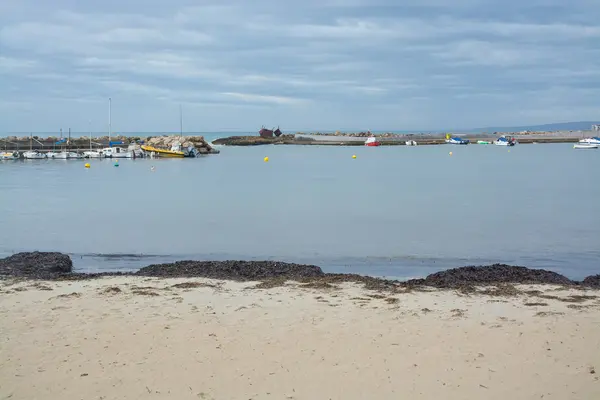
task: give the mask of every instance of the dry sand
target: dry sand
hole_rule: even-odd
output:
[[[293,284],[267,289],[253,289],[254,283],[217,282],[204,279],[167,279],[120,277],[74,282],[1,282],[0,295],[0,399],[345,399],[600,399],[600,292],[567,290],[550,286],[518,287],[523,290],[542,289],[545,294],[505,297],[434,290],[388,295],[348,284],[332,289],[311,289]],[[200,283],[198,287],[173,287],[184,282]]]

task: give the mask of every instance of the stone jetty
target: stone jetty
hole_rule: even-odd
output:
[[[0,149],[10,151],[27,151],[31,148],[38,151],[50,151],[54,149],[60,149],[64,146],[72,150],[79,150],[84,151],[90,149],[90,140],[89,136],[75,137],[71,137],[69,143],[55,145],[61,139],[56,136],[42,137],[34,135],[32,141],[31,136],[11,136],[0,138]],[[183,147],[194,146],[200,154],[218,154],[220,151],[213,147],[205,140],[203,136],[192,136],[170,135],[164,134],[150,137],[116,135],[110,137],[110,142],[122,142],[123,146],[127,146],[131,143],[141,143],[150,145],[159,148],[170,149],[172,144],[175,142],[181,143]],[[97,150],[102,148],[109,147],[109,136],[101,136],[99,137],[92,137],[91,149]]]

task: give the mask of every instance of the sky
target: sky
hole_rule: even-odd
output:
[[[108,131],[108,101],[111,97],[113,132],[179,132],[179,106],[183,111],[183,130],[193,132],[230,131],[257,131],[262,125],[289,131],[344,130],[430,130],[522,125],[600,119],[600,0],[492,0],[311,0],[295,1],[113,0],[93,1],[67,0],[0,0],[0,132],[47,132],[70,128],[74,131]]]

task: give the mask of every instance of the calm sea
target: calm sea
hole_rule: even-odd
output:
[[[71,253],[78,271],[132,270],[151,263],[187,259],[271,259],[318,264],[327,272],[348,272],[402,278],[421,276],[450,267],[500,262],[551,269],[575,279],[600,271],[600,181],[595,177],[600,168],[600,150],[574,150],[570,144],[517,145],[511,149],[486,145],[394,147],[265,146],[251,147],[221,147],[221,154],[194,159],[121,160],[117,168],[111,160],[91,160],[91,169],[84,169],[84,161],[54,160],[0,161],[0,255],[37,250]]]

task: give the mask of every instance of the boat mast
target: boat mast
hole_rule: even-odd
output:
[[[111,98],[109,98],[109,130],[108,134],[109,140],[109,147],[112,147],[110,146],[111,136],[111,129],[112,131],[111,124]]]
[[[32,151],[33,137],[32,133],[30,133],[30,151]]]
[[[71,129],[70,127],[68,133],[67,148],[67,152],[70,148],[70,141],[71,133]]]
[[[182,138],[183,140],[183,131],[182,114],[182,107],[180,103],[180,105],[180,135]]]
[[[91,121],[92,120],[88,121],[88,127],[90,139],[90,151],[92,151],[92,138],[91,125]]]

